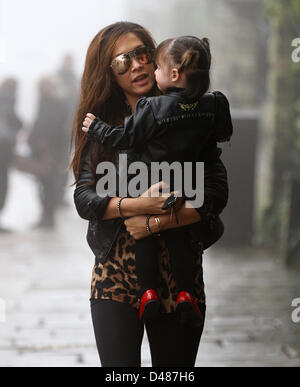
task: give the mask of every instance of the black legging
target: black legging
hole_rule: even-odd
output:
[[[98,351],[102,367],[141,367],[141,347],[144,331],[143,323],[139,320],[138,311],[128,304],[109,300],[102,300],[97,302],[92,301],[91,305],[92,317]],[[147,323],[146,327],[150,348],[153,367],[193,367],[195,363],[204,323],[199,327],[184,324],[179,321],[177,315],[173,314],[162,314],[160,319],[156,321]],[[205,317],[205,305],[202,311]]]

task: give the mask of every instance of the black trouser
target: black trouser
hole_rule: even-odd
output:
[[[5,202],[7,196],[8,186],[8,180],[9,168],[11,163],[12,155],[13,154],[12,149],[8,144],[4,143],[3,143],[1,144],[0,145],[0,211],[4,208]]]
[[[138,311],[128,304],[118,302],[109,300],[92,301],[91,306],[92,317],[96,341],[99,355],[102,367],[141,367],[141,347],[144,331],[143,323],[139,319]],[[148,322],[146,327],[150,348],[153,367],[193,367],[195,363],[204,323],[200,326],[187,325],[180,322],[176,314],[162,314],[161,318],[156,321]],[[205,317],[205,306],[203,306],[202,312]]]
[[[39,179],[40,187],[40,199],[42,207],[42,216],[41,214],[42,219],[46,219],[50,222],[55,222],[55,215],[58,208],[62,200],[63,196],[65,192],[66,174],[58,170],[56,170],[54,174]]]
[[[187,291],[194,295],[194,286],[193,288],[195,274],[194,265],[194,253],[191,248],[190,237],[187,232],[187,227],[181,227],[181,228],[164,231],[161,235],[164,239],[169,253],[172,273],[175,281],[177,292],[183,291]],[[136,271],[140,287],[141,287],[141,296],[147,289],[156,289],[157,285],[156,282],[158,265],[157,260],[157,241],[155,236],[149,236],[149,237],[136,241],[136,248],[135,252],[136,262]]]
[[[8,184],[8,165],[6,165],[0,164],[0,206],[0,211],[4,208],[5,202],[7,196]]]

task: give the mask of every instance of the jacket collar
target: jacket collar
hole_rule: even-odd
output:
[[[171,94],[181,94],[182,91],[184,91],[184,88],[172,87],[170,87],[166,89],[166,94],[170,95]]]

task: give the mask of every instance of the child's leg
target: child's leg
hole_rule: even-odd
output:
[[[171,230],[164,231],[163,235],[169,252],[171,267],[173,274],[176,286],[178,293],[182,291],[186,291],[194,295],[194,288],[195,270],[193,261],[194,257],[194,253],[190,245],[190,239],[187,234],[186,230],[180,229],[173,229]]]
[[[155,290],[157,286],[156,282],[157,270],[157,242],[155,237],[149,235],[149,237],[136,241],[136,255],[135,253],[136,261],[136,271],[138,279],[141,289],[141,295],[143,295],[145,291],[151,289]]]

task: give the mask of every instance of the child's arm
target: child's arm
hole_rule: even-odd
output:
[[[215,121],[216,137],[216,141],[222,143],[220,142],[225,142],[230,141],[233,133],[233,128],[231,116],[230,109],[229,101],[223,93],[219,91],[213,92],[215,99],[215,112],[216,116]]]
[[[149,102],[144,97],[138,101],[133,115],[125,119],[124,126],[119,126],[115,127],[104,122],[99,118],[92,115],[88,114],[84,122],[83,131],[87,133],[88,138],[92,141],[99,143],[105,146],[112,147],[121,150],[129,149],[140,146],[158,133],[158,127]]]

